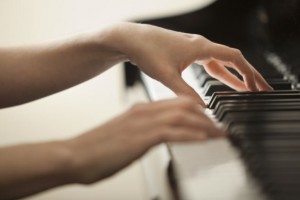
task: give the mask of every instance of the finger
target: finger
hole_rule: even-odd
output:
[[[170,128],[163,131],[164,132],[159,132],[162,142],[177,142],[198,141],[202,141],[208,139],[207,133],[187,128]]]
[[[135,113],[139,116],[147,117],[148,125],[150,122],[156,126],[159,125],[163,125],[170,117],[174,117],[171,115],[175,112],[182,114],[180,113],[192,113],[202,120],[207,122],[205,123],[211,123],[211,119],[205,114],[203,113],[203,109],[201,105],[200,105],[192,99],[188,97],[178,97],[178,98],[166,100],[161,100],[156,102],[146,103],[139,103],[134,105],[131,109],[132,112],[129,113],[133,114]],[[182,116],[183,119],[186,116]],[[169,113],[172,112],[171,114]]]
[[[244,83],[234,75],[230,72],[227,70],[225,66],[223,66],[215,61],[212,61],[205,66],[205,70],[209,73],[208,74],[215,78],[219,80],[230,87],[238,91],[247,91],[247,89]]]
[[[257,85],[260,91],[272,91],[273,89],[266,81],[259,72],[255,69],[254,68],[255,80],[256,78]]]
[[[208,126],[213,126],[211,127],[217,128],[214,123],[200,108],[195,106],[191,109],[182,108],[178,108],[177,106],[173,107],[157,109],[152,109],[154,112],[150,121],[157,126],[181,126],[185,125],[188,126],[192,126],[196,128],[202,129]]]
[[[205,132],[211,137],[219,136],[224,134],[224,131],[218,127],[217,127],[215,123],[211,120],[203,113],[199,114],[194,112],[182,110],[178,109],[179,110],[171,110],[160,115],[156,118],[157,122],[158,125],[163,127],[166,126],[181,128],[184,127],[194,129],[203,132]]]
[[[155,114],[158,111],[162,112],[179,108],[190,110],[201,110],[202,107],[199,108],[199,104],[193,98],[186,96],[181,96],[176,98],[170,99],[162,100],[150,103],[149,104],[148,109],[149,107],[149,110],[155,111]]]
[[[179,142],[198,141],[202,141],[207,139],[206,133],[189,129],[187,128],[180,128],[168,127],[164,127],[166,128],[162,128],[154,130],[151,134],[144,138],[148,139],[145,142],[149,142],[151,147],[152,146],[164,142]]]
[[[190,112],[195,114],[202,118],[205,118],[205,120],[210,120],[208,116],[207,115],[203,113],[203,107],[200,105],[193,99],[189,97],[185,96],[182,96],[177,98],[169,100],[163,100],[156,102],[152,103],[152,105],[148,107],[150,109],[156,113],[157,113],[157,111],[163,112],[167,112],[171,111],[178,110],[181,112],[183,112],[190,111]]]
[[[206,123],[202,120],[202,122],[190,120],[186,114],[185,118],[188,119],[185,123],[180,120],[179,119],[179,123],[171,124],[165,123],[156,125],[151,127],[152,130],[148,131],[149,134],[145,135],[146,141],[152,146],[162,142],[173,141],[195,141],[199,140],[200,141],[205,140],[209,138],[216,137],[223,137],[227,135],[225,129],[219,128],[215,126],[212,122]],[[166,119],[167,117],[161,115],[162,119]],[[170,116],[174,116],[174,114]]]
[[[253,68],[243,56],[239,50],[228,47],[220,44],[212,43],[210,47],[209,49],[208,47],[208,53],[215,59],[220,61],[225,65],[234,69],[242,76],[248,90],[254,91],[258,90],[256,86],[254,72],[253,73]]]
[[[207,137],[212,137],[223,136],[225,133],[225,131],[216,126],[216,125],[212,120],[205,118],[200,118],[199,115],[194,115],[196,114],[192,113],[188,115],[187,114],[185,118],[178,123],[172,126],[181,128],[179,127],[194,129],[198,131],[205,132],[207,135]]]
[[[210,138],[207,132],[183,127],[177,128],[172,127],[163,129],[162,130],[157,132],[157,136],[154,137],[158,138],[158,143],[161,142],[175,142],[198,141],[202,141],[206,140]]]
[[[181,96],[188,96],[192,98],[203,107],[207,107],[206,106],[204,102],[195,90],[184,81],[180,75],[179,73],[178,75],[174,75],[176,76],[171,78],[174,78],[168,82],[163,83],[172,90],[176,95]]]

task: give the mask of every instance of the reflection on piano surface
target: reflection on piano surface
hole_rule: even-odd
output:
[[[202,67],[195,64],[189,69],[186,80],[190,82],[208,104],[208,112],[218,121],[228,128],[230,144],[239,151],[238,155],[232,152],[231,146],[226,143],[218,141],[214,145],[206,144],[184,145],[169,145],[173,157],[174,171],[174,179],[176,180],[180,199],[195,199],[199,200],[218,199],[244,199],[300,200],[300,93],[297,89],[300,71],[300,1],[296,0],[283,1],[279,0],[255,0],[251,1],[229,0],[220,0],[207,7],[198,11],[179,16],[153,20],[144,22],[184,32],[199,33],[214,41],[240,49],[246,57],[267,80],[276,91],[270,92],[235,92],[230,88],[209,76]],[[160,99],[154,82],[148,77],[144,77],[145,84],[147,89],[151,88],[150,97],[154,100]],[[242,158],[243,163],[239,162],[238,158]],[[228,183],[218,184],[225,181]],[[254,184],[256,189],[251,188]]]

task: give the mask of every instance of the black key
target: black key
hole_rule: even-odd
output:
[[[249,121],[246,123],[235,123],[234,126],[233,126],[229,128],[230,134],[237,136],[239,136],[250,139],[258,139],[260,140],[255,143],[257,144],[261,144],[258,142],[269,142],[262,139],[267,138],[274,138],[280,139],[279,142],[283,139],[282,136],[290,136],[294,135],[299,137],[299,143],[300,141],[300,127],[299,118],[298,120],[292,121],[287,120],[279,121],[269,121],[265,120],[263,121]],[[292,148],[296,147],[298,146],[293,146],[291,142],[290,144],[285,147]],[[278,143],[278,145],[285,145],[283,141],[282,143]],[[300,144],[299,146],[298,145],[300,151]],[[269,123],[264,123],[267,121]],[[264,144],[265,145],[269,143]]]
[[[300,98],[300,94],[299,91],[289,90],[291,91],[285,90],[287,91],[280,91],[260,92],[218,92],[214,93],[210,100],[208,104],[208,106],[210,109],[214,109],[218,102],[224,100],[228,100],[233,99],[233,100],[258,99],[277,99],[288,98],[295,99]]]
[[[211,96],[214,92],[223,91],[234,91],[233,89],[217,80],[210,80],[208,81],[207,81],[204,87],[203,94],[205,96]]]
[[[272,86],[274,90],[291,90],[292,88],[292,82],[291,84],[288,80],[280,79],[268,79],[267,82]]]
[[[262,151],[272,151],[276,152],[285,150],[286,151],[291,150],[291,149],[300,151],[300,139],[296,140],[299,135],[300,124],[299,119],[295,121],[268,121],[266,124],[266,121],[256,121],[244,123],[236,123],[228,129],[230,134],[230,138],[234,145],[240,148],[244,153],[248,153],[254,150],[255,152]],[[273,149],[272,150],[271,145],[277,144],[277,148]],[[287,143],[287,140],[292,141]]]
[[[299,188],[300,178],[299,170],[300,164],[300,126],[299,122],[286,122],[263,124],[252,124],[236,126],[235,134],[236,133],[245,137],[241,141],[240,147],[244,158],[247,163],[247,165],[253,174],[266,186],[267,190],[275,191],[278,193],[287,194],[287,193],[295,195],[300,190],[295,188]]]
[[[260,104],[275,103],[279,103],[300,102],[300,99],[290,99],[284,98],[286,99],[254,99],[248,100],[250,99],[240,100],[229,100],[219,101],[215,107],[214,111],[213,109],[213,114],[216,115],[218,115],[220,108],[221,110],[223,106],[231,105],[248,104]]]
[[[233,89],[228,86],[217,80],[207,80],[204,87],[203,95],[206,96],[211,96],[214,92],[227,91],[234,91]],[[280,79],[271,79],[273,80],[269,80],[268,82],[274,90],[290,90],[292,89],[292,85],[289,81]]]
[[[230,115],[224,115],[222,121],[225,125],[229,127],[233,127],[238,123],[244,123],[246,124],[252,122],[258,123],[261,122],[266,123],[266,121],[274,121],[278,122],[285,121],[298,120],[299,114],[299,110],[294,111],[280,110],[264,112],[254,111],[249,111],[243,115],[243,113],[239,112],[231,112]]]
[[[284,103],[280,102],[281,103],[270,103],[250,104],[243,104],[233,105],[223,106],[223,109],[220,109],[218,115],[217,113],[216,118],[221,121],[222,121],[226,115],[229,115],[233,113],[241,113],[241,115],[247,115],[247,112],[254,112],[258,113],[260,112],[279,111],[300,111],[300,102],[288,102]]]

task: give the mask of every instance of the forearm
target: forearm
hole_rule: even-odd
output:
[[[181,78],[181,74],[184,69],[192,63],[196,61],[204,65],[209,74],[214,77],[233,88],[239,91],[252,90],[250,91],[265,90],[273,90],[263,78],[245,59],[239,50],[214,43],[199,35],[176,32],[153,26],[130,23],[119,23],[99,32],[92,34],[86,34],[79,37],[46,45],[42,45],[33,47],[13,48],[0,48],[0,107],[12,106],[34,100],[57,92],[78,84],[99,74],[119,62],[129,60],[137,65],[143,72],[167,86],[178,95],[190,96],[204,106],[204,103],[194,89],[187,85],[185,81]],[[231,67],[244,77],[242,81],[228,71],[225,66]]]
[[[175,99],[136,105],[123,114],[109,121],[102,125],[84,133],[77,137],[65,141],[23,145],[0,148],[0,199],[15,199],[31,195],[52,188],[62,185],[74,183],[85,184],[90,184],[110,176],[127,166],[142,155],[153,146],[162,142],[170,141],[174,142],[185,141],[201,141],[207,138],[224,135],[224,132],[215,126],[213,122],[203,113],[196,102],[188,98],[180,98]]]
[[[48,142],[50,143],[32,144],[15,146],[3,148],[0,148],[0,195],[1,199],[14,199],[19,198],[33,194],[58,186],[74,182],[74,176],[72,168],[73,164],[73,157],[71,152],[63,142]]]
[[[74,38],[67,40],[60,41],[49,44],[26,47],[8,48],[0,48],[0,107],[5,107],[20,104],[40,98],[60,91],[76,85],[97,75],[119,62],[126,60],[124,55],[110,47],[111,28],[106,30],[92,34],[84,34]]]

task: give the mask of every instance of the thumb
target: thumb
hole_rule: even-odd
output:
[[[201,106],[205,108],[207,106],[198,94],[191,86],[186,83],[180,75],[179,75],[175,77],[174,77],[166,83],[164,84],[173,91],[176,95],[181,96],[186,96],[190,97],[200,104]]]

